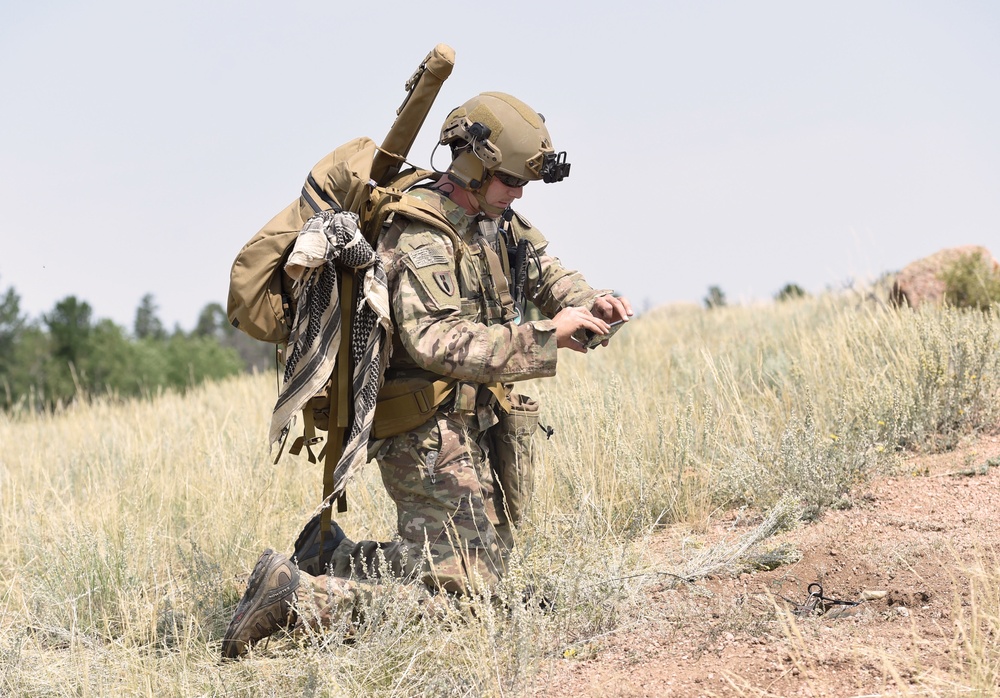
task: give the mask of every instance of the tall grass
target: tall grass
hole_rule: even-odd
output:
[[[967,596],[956,594],[953,600],[953,614],[956,620],[953,649],[957,664],[961,666],[970,688],[977,695],[995,695],[1000,684],[1000,558],[995,550],[978,551],[974,563],[966,572],[969,579]],[[962,584],[956,584],[956,588],[962,588]]]
[[[518,695],[545,683],[545,660],[618,626],[653,574],[644,543],[656,528],[670,523],[698,527],[727,507],[785,508],[790,500],[805,514],[848,504],[851,486],[895,465],[902,450],[947,450],[964,436],[997,425],[1000,333],[996,312],[889,312],[829,297],[751,308],[667,308],[649,313],[618,333],[612,347],[560,358],[559,377],[520,387],[543,401],[542,421],[555,429],[553,438],[540,441],[536,500],[500,596],[508,603],[474,600],[439,619],[415,621],[405,608],[389,608],[349,646],[334,635],[274,640],[268,649],[238,663],[218,661],[220,638],[242,590],[241,580],[265,545],[286,550],[320,498],[321,466],[287,456],[275,466],[263,442],[275,388],[273,376],[249,376],[145,401],[74,406],[56,415],[0,415],[0,694],[29,695],[414,695]],[[338,519],[353,538],[388,539],[396,517],[372,466],[349,489],[350,512]],[[678,575],[695,577],[706,554],[693,557],[678,549]],[[519,601],[527,584],[556,604],[547,611]],[[968,647],[985,646],[981,636],[968,636]],[[987,680],[995,666],[976,668]]]
[[[1000,407],[995,399],[1000,385],[1000,336],[995,315],[966,311],[896,312],[825,298],[757,308],[670,308],[650,314],[618,334],[615,348],[561,361],[559,379],[538,385],[558,434],[549,450],[555,469],[548,509],[571,502],[571,511],[579,512],[578,502],[594,519],[591,524],[620,534],[641,530],[653,522],[699,521],[718,507],[745,504],[767,507],[793,492],[808,506],[820,508],[839,504],[851,485],[892,464],[901,449],[936,450],[952,448],[960,437],[996,425]]]

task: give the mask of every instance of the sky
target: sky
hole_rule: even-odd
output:
[[[0,293],[13,286],[27,315],[38,319],[69,294],[89,303],[95,315],[131,329],[141,297],[152,293],[165,326],[191,329],[205,304],[226,302],[229,269],[237,252],[269,219],[296,198],[310,167],[338,145],[361,134],[382,140],[404,96],[403,84],[432,47],[441,42],[454,48],[457,62],[409,156],[412,163],[429,167],[440,124],[451,109],[483,90],[510,92],[544,114],[556,149],[567,151],[572,175],[559,184],[530,183],[516,208],[550,239],[550,251],[594,284],[625,294],[639,311],[672,302],[701,302],[710,286],[720,286],[731,304],[767,301],[788,282],[815,293],[868,281],[947,246],[979,243],[1000,257],[1000,5],[993,0],[775,1],[524,2],[466,3],[262,1],[8,0],[0,4]],[[447,164],[440,149],[432,164]]]

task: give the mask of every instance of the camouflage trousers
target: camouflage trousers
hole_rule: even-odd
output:
[[[389,543],[362,541],[350,549],[350,560],[344,558],[349,549],[345,542],[334,555],[334,574],[369,579],[387,575],[422,582],[427,588],[453,592],[483,591],[493,585],[503,574],[505,551],[495,528],[499,523],[494,501],[494,481],[486,453],[480,445],[483,434],[469,425],[476,420],[451,413],[440,412],[418,429],[388,439],[380,445],[376,454],[383,484],[396,506],[398,539]]]
[[[512,414],[484,433],[469,426],[476,418],[441,412],[417,429],[391,438],[378,445],[376,454],[384,487],[397,506],[397,540],[387,543],[344,540],[333,554],[331,575],[312,576],[302,572],[297,596],[302,622],[312,627],[350,626],[357,613],[388,594],[413,605],[422,613],[445,601],[430,591],[458,593],[487,593],[504,573],[506,557],[513,544],[512,524],[518,524],[531,496],[531,438],[537,425],[537,403],[526,396],[512,395]],[[423,584],[378,584],[375,580],[386,577]]]
[[[396,611],[415,618],[430,614],[439,615],[446,611],[447,598],[432,595],[426,587],[416,584],[381,583],[376,581],[343,578],[332,575],[313,576],[300,571],[300,581],[295,593],[296,624],[294,629],[297,633],[316,632],[340,632],[345,638],[354,637],[359,625],[366,621],[366,614],[376,614],[391,604]]]

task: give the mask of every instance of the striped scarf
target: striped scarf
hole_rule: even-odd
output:
[[[367,447],[373,419],[377,394],[388,356],[391,326],[386,275],[380,258],[360,232],[356,215],[350,212],[321,211],[307,221],[297,239],[285,268],[297,283],[298,301],[296,314],[289,340],[283,384],[273,411],[268,439],[272,445],[287,436],[294,415],[316,394],[322,390],[333,373],[341,340],[341,310],[338,287],[340,269],[357,270],[357,300],[351,319],[350,358],[354,369],[352,379],[353,419],[347,430],[343,453],[334,472],[334,495],[339,494],[355,471],[367,462]]]

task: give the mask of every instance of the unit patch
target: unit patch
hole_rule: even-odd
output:
[[[449,298],[455,294],[455,284],[453,276],[450,271],[443,271],[439,272],[434,272],[433,277],[438,286]]]
[[[449,264],[449,260],[444,254],[429,247],[421,247],[410,252],[408,256],[415,269],[419,269],[435,265]]]

